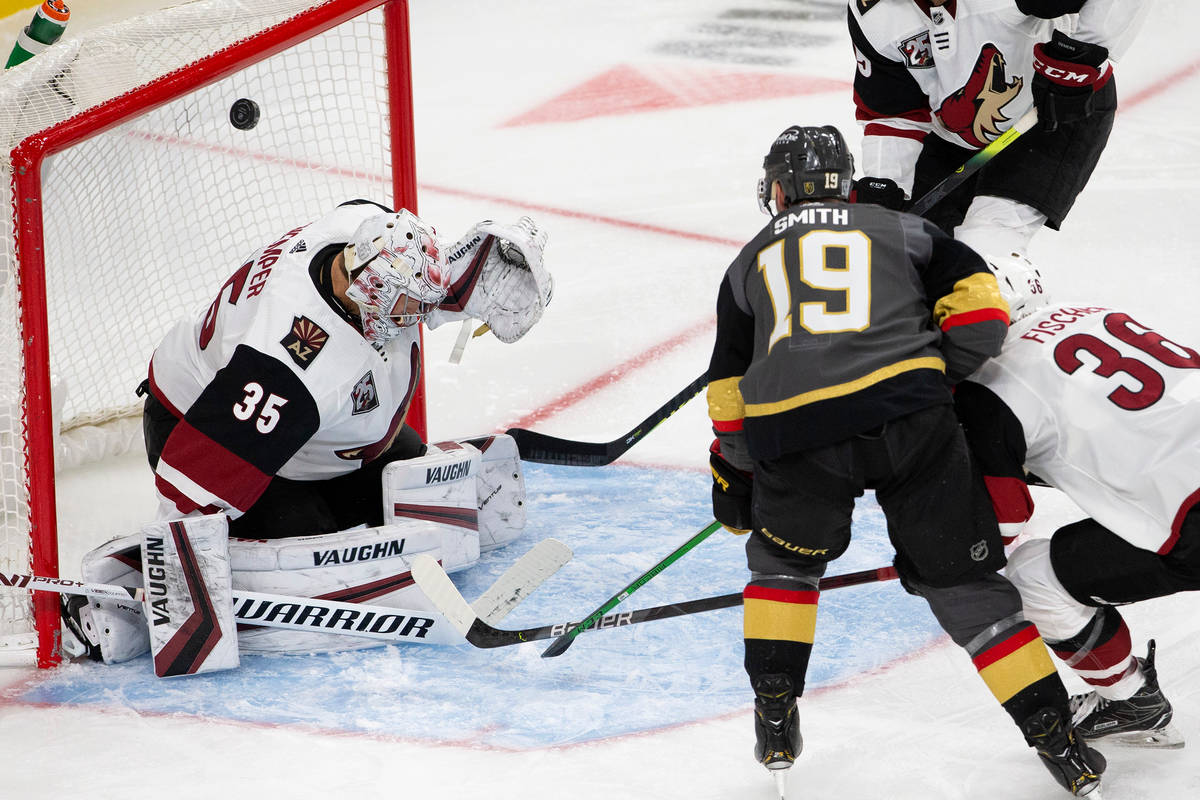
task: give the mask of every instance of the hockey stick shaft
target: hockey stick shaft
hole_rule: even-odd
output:
[[[973,155],[960,167],[932,188],[905,210],[909,213],[919,216],[923,215],[1011,144],[1021,135],[1032,129],[1037,123],[1037,111],[1035,106],[1021,117],[1007,130],[981,150]]]
[[[499,629],[476,617],[470,616],[470,607],[437,564],[430,559],[423,565],[414,564],[413,571],[416,581],[447,617],[458,622],[467,641],[475,647],[489,649],[559,637],[582,624],[574,622],[559,622],[522,629]],[[604,615],[586,630],[602,630],[738,606],[743,603],[741,592]],[[823,591],[897,578],[895,568],[888,566],[822,578],[818,586]]]
[[[704,389],[708,381],[706,372],[693,381],[622,437],[606,443],[594,443],[564,439],[521,428],[513,428],[506,431],[516,441],[521,459],[532,462],[576,466],[603,466],[611,463],[620,457],[652,430],[671,416]]]
[[[741,592],[728,594],[631,611],[608,614],[598,619],[589,629],[594,630],[621,627],[633,624],[688,615],[743,605],[743,596]],[[819,589],[823,591],[898,578],[895,567],[888,566],[828,577],[820,580]],[[561,623],[504,633],[518,633],[523,641],[534,641],[559,636],[568,629],[575,627],[578,623]]]
[[[542,658],[554,657],[561,654],[570,646],[577,635],[593,625],[616,606],[721,527],[721,523],[714,521],[702,529],[660,561],[602,604],[575,626],[561,634],[541,655]]]

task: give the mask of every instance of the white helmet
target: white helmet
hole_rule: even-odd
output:
[[[449,269],[437,241],[435,229],[404,209],[397,213],[386,213],[373,216],[360,224],[344,251],[346,266],[351,282],[346,295],[358,305],[366,338],[372,341],[383,341],[399,335],[403,329],[417,323],[446,298],[449,282]],[[394,309],[402,294],[419,302],[419,309],[414,313],[394,314]]]
[[[1018,253],[1010,253],[1003,255],[987,255],[984,259],[997,281],[1001,295],[1008,304],[1010,311],[1010,324],[1030,315],[1040,308],[1050,303],[1050,299],[1040,272],[1028,258]]]

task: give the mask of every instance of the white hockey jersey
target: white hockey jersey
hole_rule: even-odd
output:
[[[150,365],[151,392],[180,419],[165,443],[155,474],[162,516],[222,510],[236,518],[253,504],[275,475],[298,480],[317,480],[349,473],[386,450],[402,425],[420,373],[419,325],[380,345],[367,342],[354,320],[331,295],[328,285],[328,265],[363,220],[386,209],[362,201],[343,205],[321,219],[285,233],[251,255],[217,292],[212,304],[194,318],[177,323],[156,349]]]
[[[1060,490],[1099,523],[1137,547],[1165,554],[1175,543],[1184,515],[1200,501],[1200,351],[1169,340],[1119,311],[1091,306],[1061,304],[1044,309],[1012,326],[1002,352],[969,377],[998,396],[1022,424],[1026,446],[1025,468]]]
[[[952,0],[941,6],[931,6],[927,0],[849,0],[848,22],[857,65],[854,87],[857,118],[864,129],[862,174],[895,180],[905,191],[911,193],[914,168],[922,140],[930,132],[958,146],[978,151],[997,138],[1032,107],[1033,49],[1036,43],[1048,41],[1056,27],[1079,39],[1108,47],[1111,59],[1118,59],[1132,40],[1149,4],[1119,0],[1089,0],[1085,3],[1019,2],[1015,0]],[[1017,5],[1033,8],[1081,6],[1079,13],[1050,20],[1024,13]]]

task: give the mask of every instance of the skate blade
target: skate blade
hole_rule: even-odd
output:
[[[770,770],[775,781],[776,787],[780,800],[787,800],[786,794],[787,778],[790,770],[789,768]]]
[[[1161,728],[1152,731],[1121,733],[1089,740],[1089,744],[1094,744],[1101,747],[1108,745],[1116,745],[1124,747],[1152,749],[1182,749],[1186,744],[1181,732],[1173,725],[1169,724]]]

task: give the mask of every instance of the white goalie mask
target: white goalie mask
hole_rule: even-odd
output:
[[[1001,295],[1009,306],[1010,324],[1028,316],[1051,302],[1043,279],[1038,269],[1028,258],[1016,253],[984,256],[984,260],[997,281]]]
[[[433,227],[405,209],[397,213],[387,213],[374,216],[361,223],[343,253],[351,281],[346,294],[359,308],[364,334],[370,341],[385,341],[398,335],[406,328],[419,322],[445,299],[449,282],[449,272]],[[404,296],[414,301],[402,304],[398,313],[397,305]]]

